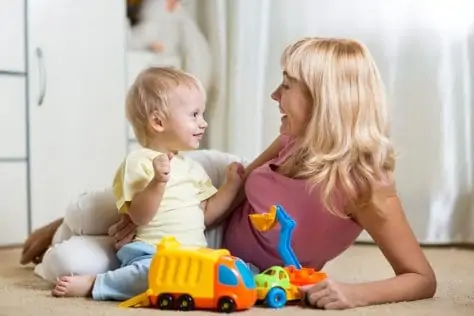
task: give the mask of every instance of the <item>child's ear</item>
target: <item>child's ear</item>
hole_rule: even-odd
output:
[[[163,119],[157,112],[153,112],[150,116],[149,119],[149,123],[153,130],[154,130],[157,132],[163,132],[165,128],[165,123]]]

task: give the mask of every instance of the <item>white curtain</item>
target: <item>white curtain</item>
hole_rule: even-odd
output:
[[[396,174],[397,186],[411,224],[420,242],[427,244],[474,243],[473,140],[474,39],[474,1],[468,0],[367,0],[363,1],[343,0],[233,0],[196,0],[195,7],[198,20],[208,38],[215,57],[215,76],[209,115],[210,123],[208,143],[210,147],[228,151],[253,159],[278,133],[279,116],[276,104],[268,97],[281,79],[279,64],[280,55],[287,43],[304,36],[320,36],[349,37],[361,40],[368,46],[378,64],[387,88],[392,107],[392,134],[399,156]],[[368,235],[362,235],[359,240],[369,240]]]

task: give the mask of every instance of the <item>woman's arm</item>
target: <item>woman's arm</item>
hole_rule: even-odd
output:
[[[364,229],[368,232],[380,249],[394,270],[395,277],[385,280],[355,285],[356,289],[358,305],[370,305],[394,302],[418,300],[433,297],[437,287],[435,275],[420,246],[406,218],[394,184],[378,192],[372,208],[359,211],[355,213],[355,218]]]
[[[280,151],[281,147],[281,134],[269,145],[270,146],[245,168],[243,176],[244,185],[241,186],[241,188],[236,195],[227,211],[222,214],[212,222],[212,223],[208,228],[214,227],[219,224],[228,217],[228,215],[244,202],[245,198],[245,182],[251,172],[255,169],[272,159],[277,157]]]
[[[356,221],[369,233],[392,267],[395,273],[394,277],[379,281],[356,284],[341,283],[328,279],[313,286],[299,288],[305,297],[305,301],[312,306],[327,309],[345,309],[387,303],[418,300],[433,297],[436,290],[436,279],[433,271],[422,251],[412,231],[404,214],[402,206],[393,185],[384,188],[377,193],[371,206],[360,210],[351,210]]]
[[[251,172],[255,169],[259,167],[270,160],[277,157],[281,149],[281,135],[279,135],[269,146],[266,150],[262,153],[253,161],[248,165],[245,169],[244,179],[246,179]]]

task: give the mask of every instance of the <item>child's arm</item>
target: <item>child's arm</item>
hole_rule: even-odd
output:
[[[281,138],[286,136],[279,135],[269,146],[266,150],[262,153],[244,169],[243,177],[244,183],[252,171],[262,165],[278,156],[282,146],[282,140]],[[234,195],[234,197],[228,208],[217,216],[212,219],[212,225],[218,224],[221,221],[227,217],[227,215],[241,204],[242,204],[245,199],[245,189],[243,184],[240,188]]]
[[[214,195],[202,203],[201,205],[204,211],[206,227],[211,226],[214,224],[227,213],[240,189],[243,182],[243,166],[238,163],[231,163],[227,169],[227,175],[225,183],[221,187]]]
[[[138,226],[147,224],[152,220],[156,213],[161,202],[162,197],[166,186],[166,182],[161,182],[153,178],[148,184],[143,191],[137,193],[129,204],[128,213],[131,219]]]
[[[169,179],[171,154],[161,154],[152,159],[153,171],[149,166],[149,158],[140,156],[128,158],[115,180],[117,187],[122,188],[118,197],[118,204],[119,209],[128,213],[133,223],[140,226],[148,224],[156,214],[162,199],[166,185]],[[121,204],[125,204],[125,209]]]

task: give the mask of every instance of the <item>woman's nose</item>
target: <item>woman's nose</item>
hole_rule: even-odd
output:
[[[275,91],[271,93],[271,98],[276,101],[279,101],[280,100],[280,96],[279,89],[276,89]]]

